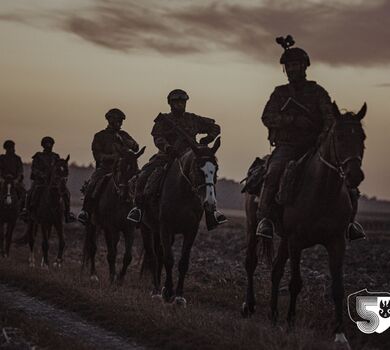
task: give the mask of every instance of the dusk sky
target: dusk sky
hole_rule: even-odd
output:
[[[367,195],[390,199],[389,113],[390,99],[390,0],[357,1],[274,1],[224,1],[146,0],[142,1],[106,0],[24,0],[0,0],[1,78],[0,91],[1,145],[5,139],[13,139],[24,162],[30,162],[33,154],[40,149],[40,139],[48,134],[56,139],[55,150],[62,156],[71,155],[71,160],[79,164],[92,163],[91,142],[94,134],[106,126],[104,115],[109,108],[121,108],[128,115],[123,126],[140,144],[147,146],[146,154],[140,160],[142,166],[156,150],[150,132],[157,113],[170,111],[165,98],[174,87],[186,90],[190,96],[187,111],[216,119],[222,130],[222,146],[218,152],[220,177],[241,180],[255,156],[263,156],[270,151],[266,129],[261,123],[260,117],[264,106],[275,86],[286,83],[287,79],[278,61],[283,50],[275,42],[275,37],[292,34],[297,45],[309,53],[312,64],[307,71],[308,79],[316,81],[326,89],[340,108],[357,112],[365,101],[369,110],[364,121],[367,138],[363,166],[366,177],[360,188]]]

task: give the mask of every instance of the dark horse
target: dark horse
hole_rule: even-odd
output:
[[[345,233],[351,218],[352,208],[348,188],[353,188],[358,186],[364,178],[361,166],[363,156],[365,135],[361,122],[366,113],[367,108],[365,103],[357,114],[350,112],[341,115],[335,103],[334,105],[336,120],[333,126],[324,140],[311,158],[307,160],[302,176],[302,184],[293,203],[285,207],[283,212],[279,230],[281,240],[272,270],[272,284],[271,313],[273,322],[277,321],[278,314],[277,307],[279,284],[284,272],[286,261],[290,257],[291,273],[291,278],[289,286],[290,296],[290,302],[287,319],[290,326],[294,324],[297,297],[301,289],[302,285],[300,270],[300,260],[302,250],[317,244],[323,245],[327,250],[329,258],[329,267],[332,279],[332,294],[335,305],[336,321],[335,333],[337,342],[347,343],[343,330],[343,300],[344,296],[343,273],[343,263],[345,252]],[[253,196],[247,195],[246,202],[248,248],[247,246],[246,267],[248,282],[246,300],[243,306],[243,313],[247,315],[254,312],[255,300],[253,289],[253,275],[257,262],[256,213],[256,204]]]
[[[91,222],[86,225],[86,234],[84,246],[84,262],[90,262],[90,276],[91,280],[98,281],[95,265],[95,258],[97,247],[97,230],[100,229],[104,232],[107,248],[107,260],[109,265],[110,281],[113,282],[116,278],[116,268],[117,246],[120,236],[120,232],[124,233],[125,249],[122,268],[118,278],[119,283],[123,281],[128,267],[132,259],[132,253],[131,253],[134,236],[135,225],[125,218],[133,205],[129,189],[129,181],[138,171],[137,159],[144,153],[145,147],[144,147],[136,153],[129,151],[121,156],[114,166],[113,173],[106,177],[107,182],[103,189],[98,201],[96,208],[91,217]]]
[[[13,178],[9,176],[6,176],[0,188],[0,255],[7,257],[9,256],[11,241],[12,243],[12,235],[16,224],[20,209],[21,205],[22,198],[19,198],[18,192]],[[5,237],[4,236],[4,229],[6,226]]]
[[[146,264],[151,268],[154,288],[152,295],[159,295],[161,279],[162,266],[165,265],[166,277],[162,295],[165,301],[174,301],[178,304],[186,305],[186,301],[183,296],[184,279],[189,267],[190,252],[198,231],[199,225],[206,205],[214,209],[216,205],[215,188],[218,166],[215,154],[220,146],[220,138],[217,138],[212,147],[202,146],[193,141],[189,140],[191,149],[173,161],[166,174],[157,205],[148,203],[142,222]],[[174,261],[172,246],[176,234],[183,234],[183,241],[180,261],[178,266],[179,274],[178,283],[174,293],[173,289],[172,272]]]
[[[63,253],[65,246],[63,227],[63,221],[64,205],[62,197],[62,193],[64,185],[69,173],[68,168],[69,154],[66,159],[58,159],[53,165],[51,169],[50,175],[45,183],[37,185],[36,191],[40,192],[37,203],[33,203],[35,207],[31,212],[28,224],[27,232],[30,249],[30,257],[29,261],[31,267],[35,267],[34,245],[39,226],[40,226],[42,235],[42,254],[41,267],[48,269],[49,265],[48,253],[49,249],[49,240],[51,229],[54,225],[58,238],[58,251],[54,266],[61,267],[63,262]]]

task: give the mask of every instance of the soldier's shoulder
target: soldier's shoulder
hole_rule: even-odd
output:
[[[43,153],[44,152],[36,152],[32,157],[32,159],[37,159],[41,157]]]
[[[159,113],[155,119],[154,120],[155,124],[156,122],[160,122],[162,121],[166,118],[171,116],[171,113]]]
[[[327,91],[319,84],[315,81],[307,81],[307,86],[314,91],[320,93],[326,93],[327,95]]]
[[[22,162],[22,158],[18,155],[16,154],[14,155],[17,160],[21,162]]]
[[[282,85],[276,86],[273,93],[278,94],[289,94],[290,91],[289,84],[284,84]]]

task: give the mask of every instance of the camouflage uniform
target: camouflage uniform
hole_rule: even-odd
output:
[[[313,81],[305,81],[298,84],[288,84],[276,87],[265,107],[262,117],[262,121],[269,131],[269,138],[271,145],[275,147],[268,162],[268,168],[261,191],[258,215],[260,219],[269,217],[271,213],[271,205],[278,189],[280,179],[285,167],[289,161],[300,157],[316,144],[321,135],[324,135],[332,125],[335,119],[332,104],[329,96],[325,89]],[[308,112],[299,109],[282,111],[290,97],[306,108]]]
[[[117,131],[109,126],[107,128],[95,134],[92,144],[92,151],[96,164],[96,169],[92,175],[86,192],[86,196],[84,200],[84,210],[91,213],[94,203],[94,195],[96,187],[102,178],[106,175],[112,172],[114,163],[119,157],[123,149],[130,149],[136,152],[139,150],[139,146],[135,140],[125,131],[121,130]]]
[[[21,158],[17,155],[13,153],[8,153],[0,155],[0,181],[4,180],[8,176],[12,177],[15,181],[15,188],[17,192],[19,199],[24,198],[25,194],[25,190],[23,182],[23,164]]]
[[[183,130],[196,142],[196,134],[208,134],[200,140],[200,143],[207,144],[213,141],[220,133],[220,126],[216,124],[213,119],[200,116],[192,113],[185,112],[180,116],[176,116],[171,113],[164,114],[160,113],[154,121],[155,123],[151,133],[153,137],[155,145],[159,149],[158,153],[151,157],[150,161],[143,167],[137,180],[136,189],[136,202],[137,206],[142,206],[144,200],[143,196],[146,183],[149,177],[156,168],[165,168],[175,157],[179,156],[189,150],[188,142],[178,135],[172,127],[170,123],[165,120],[168,119],[173,123]]]

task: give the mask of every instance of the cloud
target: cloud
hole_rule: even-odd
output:
[[[275,42],[275,36],[292,34],[296,40],[297,44],[308,52],[313,61],[333,65],[366,66],[390,64],[390,46],[388,42],[390,35],[390,26],[386,25],[390,14],[390,0],[378,0],[370,3],[358,2],[347,4],[343,2],[322,2],[304,1],[297,4],[282,0],[265,0],[260,4],[256,2],[223,1],[203,2],[178,2],[172,1],[160,2],[151,0],[147,2],[116,0],[93,0],[91,5],[75,11],[57,10],[54,17],[50,15],[30,17],[30,23],[36,22],[38,18],[55,19],[55,25],[62,30],[73,34],[91,43],[107,48],[124,52],[139,51],[156,51],[165,55],[207,54],[211,52],[222,51],[234,53],[251,60],[263,62],[275,62],[281,54],[281,49]],[[0,17],[0,20],[12,20],[26,22],[26,18],[9,14],[7,18]]]
[[[374,85],[374,87],[380,87],[389,88],[390,87],[390,83],[382,83]]]

